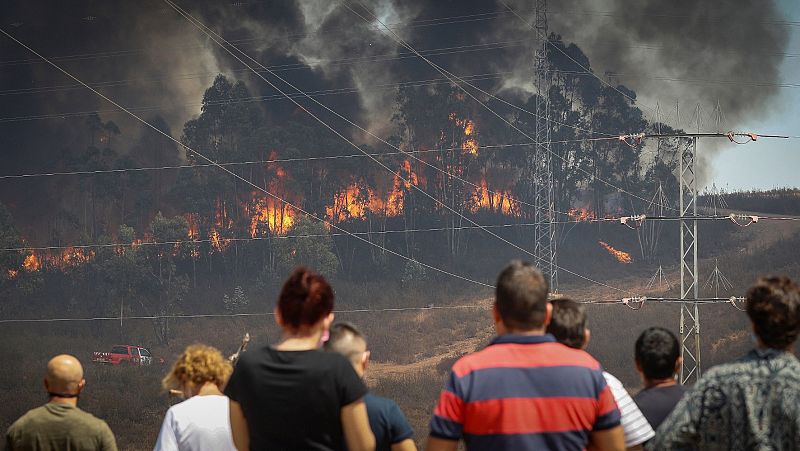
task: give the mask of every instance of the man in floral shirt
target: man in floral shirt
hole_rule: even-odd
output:
[[[659,428],[655,439],[649,443],[649,449],[685,449],[722,450],[737,449],[760,450],[800,450],[800,361],[793,355],[792,350],[800,332],[800,287],[786,277],[770,277],[761,279],[747,292],[747,313],[750,319],[758,346],[738,361],[711,368],[682,399],[671,414]]]

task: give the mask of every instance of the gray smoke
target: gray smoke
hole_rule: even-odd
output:
[[[781,18],[775,1],[718,0],[714,1],[679,0],[674,2],[605,0],[588,3],[572,0],[554,4],[555,13],[551,15],[553,29],[583,48],[599,74],[614,73],[611,79],[634,89],[645,104],[653,107],[658,101],[663,111],[673,120],[676,101],[680,103],[682,123],[678,125],[689,129],[688,120],[698,102],[705,111],[703,129],[717,130],[711,114],[718,102],[727,121],[720,126],[724,129],[743,126],[757,118],[775,99],[778,93],[779,70],[789,38],[788,27],[778,24]],[[754,84],[725,83],[729,81],[746,81]]]
[[[662,120],[685,128],[697,102],[704,108],[704,130],[717,128],[710,118],[718,101],[726,120],[719,127],[727,129],[748,125],[774,103],[778,94],[779,70],[788,39],[787,27],[776,23],[780,18],[775,1],[747,0],[694,1],[682,0],[675,2],[604,0],[593,1],[566,0],[550,3],[549,30],[582,48],[597,75],[635,91],[649,121],[657,119],[646,107],[661,104]],[[198,114],[201,95],[218,71],[245,80],[255,96],[277,94],[162,2],[49,2],[48,6],[35,2],[18,2],[4,9],[3,26],[47,55],[59,56],[106,52],[113,54],[63,60],[64,65],[88,82],[125,81],[100,88],[125,106],[142,107],[145,117],[162,116],[176,135],[185,121]],[[395,94],[393,83],[440,78],[440,74],[406,52],[373,20],[364,21],[340,1],[314,0],[243,1],[239,2],[200,1],[184,3],[184,7],[264,64],[284,68],[278,73],[306,91],[353,89],[355,93],[320,96],[321,101],[377,133],[390,133]],[[418,49],[461,48],[430,57],[457,75],[501,73],[480,82],[482,88],[523,101],[533,90],[531,70],[536,39],[534,30],[506,10],[502,3],[473,0],[372,0],[347,2],[350,7],[366,17],[373,13]],[[114,109],[82,89],[0,97],[4,117]],[[32,88],[72,83],[43,64],[0,66],[0,83],[10,88]],[[50,130],[60,143],[69,143],[77,119],[1,123],[4,133],[31,136],[31,130]],[[285,101],[262,102],[267,117],[280,118],[294,106]],[[42,146],[20,146],[10,158],[10,169],[18,159],[41,164],[33,157]],[[32,57],[5,39],[0,45],[8,59],[28,59]],[[532,2],[521,0],[509,1],[510,5],[532,23]],[[137,129],[120,115],[108,113],[102,117],[118,121],[127,133]],[[683,123],[675,124],[674,105],[679,100]],[[761,85],[751,86],[718,82],[743,79]],[[492,45],[492,50],[462,50],[475,44]]]

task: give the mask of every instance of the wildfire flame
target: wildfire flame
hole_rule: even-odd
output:
[[[596,214],[592,211],[584,207],[580,208],[573,208],[568,211],[568,216],[574,220],[579,222],[590,221],[596,219]]]
[[[71,267],[77,267],[89,262],[95,256],[95,252],[90,250],[88,251],[82,248],[67,247],[56,253],[50,253],[39,255],[34,251],[24,259],[22,267],[27,271],[32,272],[40,271],[44,266],[61,269],[65,269]]]
[[[326,208],[326,215],[334,221],[341,222],[350,219],[364,219],[368,212],[388,217],[395,217],[402,213],[404,205],[405,191],[410,190],[412,185],[419,186],[419,180],[409,161],[405,160],[393,181],[391,190],[383,196],[370,187],[364,187],[355,182],[351,183],[342,191],[334,195],[333,204]]]
[[[189,240],[197,240],[199,236],[199,228],[197,214],[193,213],[185,215],[188,226],[187,236]]]
[[[518,204],[508,191],[496,191],[490,192],[487,181],[484,176],[479,187],[474,194],[475,205],[472,209],[473,213],[483,209],[495,212],[500,212],[505,215],[511,215],[518,211]]]
[[[88,252],[81,248],[73,248],[71,247],[66,249],[62,250],[60,261],[56,266],[62,267],[69,266],[76,267],[86,263],[92,259],[95,255],[95,252],[90,250]]]
[[[18,273],[18,271],[13,269],[8,269],[7,272],[9,278],[13,279],[17,277]]]
[[[603,241],[597,242],[616,259],[621,263],[628,264],[632,263],[632,258],[630,254],[623,251],[618,250],[614,248],[607,243]]]
[[[477,155],[479,146],[477,141],[474,137],[475,125],[473,121],[469,119],[459,119],[454,111],[449,114],[449,120],[454,121],[455,125],[459,127],[463,127],[465,137],[467,137],[461,146],[463,152],[473,155]]]
[[[377,203],[377,198],[373,190],[368,188],[366,189],[367,199],[364,200],[362,190],[357,183],[352,183],[342,191],[334,195],[333,205],[326,207],[326,213],[328,217],[338,222],[342,222],[350,218],[364,218],[367,210],[372,210],[372,202]]]
[[[219,232],[213,227],[209,232],[209,239],[211,243],[212,248],[220,252],[224,251],[228,246],[230,244],[230,240],[225,239],[221,237]]]
[[[187,232],[187,236],[190,241],[195,241],[200,237],[199,228],[197,214],[193,213],[185,215],[188,226]],[[195,259],[199,258],[200,254],[199,250],[197,246],[192,246],[189,253],[191,258]]]
[[[33,272],[38,271],[41,267],[41,262],[35,252],[34,252],[24,258],[23,267],[28,271]]]
[[[252,201],[245,209],[251,218],[249,230],[252,238],[259,236],[259,224],[265,224],[270,232],[274,234],[283,234],[292,227],[295,221],[295,213],[293,209],[284,204],[269,197],[262,196],[257,192],[252,192]]]

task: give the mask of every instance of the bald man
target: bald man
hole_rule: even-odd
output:
[[[105,422],[82,410],[77,407],[78,398],[86,383],[80,362],[72,355],[58,355],[48,362],[44,384],[49,396],[49,402],[43,406],[30,410],[11,425],[6,436],[7,443],[6,448],[13,451],[48,451],[52,450],[73,451],[117,451],[114,435]]]
[[[413,439],[413,430],[397,404],[394,401],[367,393],[364,399],[367,408],[369,423],[376,440],[376,451],[417,451]],[[325,343],[325,351],[340,353],[350,360],[357,374],[362,378],[369,361],[369,353],[364,335],[352,324],[345,322],[341,322],[331,326],[329,338]]]

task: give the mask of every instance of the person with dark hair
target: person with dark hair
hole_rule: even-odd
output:
[[[591,333],[587,326],[587,316],[584,307],[573,300],[562,298],[551,301],[552,309],[551,321],[547,327],[547,332],[554,336],[557,341],[571,348],[585,350],[590,341]],[[642,444],[654,437],[655,432],[620,381],[608,372],[603,371],[603,375],[611,390],[621,415],[621,424],[624,432],[626,449],[637,450],[642,449]]]
[[[367,393],[364,397],[368,415],[370,427],[376,438],[376,451],[417,451],[413,439],[413,430],[397,404],[392,400]],[[366,338],[355,325],[347,322],[335,323],[331,328],[329,338],[324,345],[324,349],[329,352],[336,352],[348,358],[358,375],[362,378],[369,363],[370,353],[367,347]]]
[[[74,356],[64,354],[53,357],[48,363],[43,383],[49,397],[48,402],[44,405],[31,410],[15,421],[9,428],[6,435],[6,450],[14,451],[117,451],[115,437],[106,422],[79,408],[78,399],[86,385],[83,369],[79,361]]]
[[[636,367],[643,381],[644,388],[633,398],[653,428],[657,429],[664,420],[672,411],[685,393],[685,388],[677,383],[676,376],[682,364],[679,341],[673,333],[666,329],[659,327],[650,327],[641,333],[635,344],[635,361]]]
[[[760,450],[800,450],[800,362],[792,352],[800,331],[800,287],[787,277],[762,277],[748,290],[746,311],[752,325],[757,347],[737,361],[717,366],[708,371],[687,393],[657,431],[657,436],[653,441],[654,449],[687,449],[722,450],[737,449]]]
[[[322,336],[327,333],[334,318],[333,312],[334,294],[332,288],[322,276],[304,268],[296,268],[289,277],[282,288],[274,314],[276,322],[282,328],[282,339],[276,344],[249,350],[241,355],[223,393],[230,398],[230,421],[234,444],[238,450],[290,449],[341,450],[374,450],[375,440],[369,426],[366,407],[363,399],[368,390],[348,360],[338,354],[320,351]]]
[[[620,422],[620,414],[598,362],[584,351],[570,348],[559,343],[544,331],[551,318],[552,307],[548,300],[548,284],[540,271],[529,263],[514,261],[502,271],[497,280],[492,317],[498,335],[485,349],[463,357],[454,364],[431,420],[427,451],[456,450],[459,440],[463,440],[468,450],[522,450],[545,449],[580,450],[589,447],[601,450],[624,450],[624,437]]]

